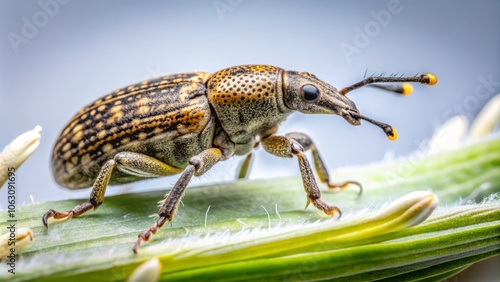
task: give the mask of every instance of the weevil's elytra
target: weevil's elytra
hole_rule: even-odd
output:
[[[137,252],[141,242],[146,241],[166,223],[172,220],[188,183],[192,177],[202,175],[218,162],[235,155],[248,155],[238,176],[245,177],[253,150],[259,142],[270,154],[282,157],[297,157],[308,202],[328,215],[340,214],[340,208],[323,203],[312,169],[305,155],[305,151],[311,150],[319,179],[331,189],[344,189],[350,184],[361,185],[354,181],[331,183],[328,170],[311,138],[303,133],[290,133],[283,136],[275,135],[278,125],[294,111],[310,114],[337,114],[353,125],[359,125],[362,119],[379,126],[392,141],[398,137],[393,127],[361,115],[353,102],[346,97],[346,93],[366,85],[371,85],[406,96],[411,89],[406,85],[401,86],[374,84],[392,82],[416,82],[431,85],[438,83],[436,77],[431,74],[409,77],[371,77],[339,90],[307,72],[288,71],[270,65],[244,65],[225,69],[212,74],[203,72],[187,73],[167,76],[145,81],[115,91],[86,106],[69,121],[56,141],[52,156],[52,169],[55,180],[62,186],[72,189],[93,187],[89,200],[66,212],[48,211],[43,217],[43,223],[47,226],[48,218],[67,219],[81,215],[90,209],[99,207],[103,202],[107,184],[117,184],[182,173],[160,208],[159,217],[153,225],[140,234],[133,250]]]
[[[205,73],[194,73],[157,79],[118,90],[84,108],[69,123],[56,142],[53,153],[52,162],[53,173],[58,183],[72,189],[82,188],[91,186],[105,161],[120,151],[132,151],[147,154],[178,167],[185,167],[190,157],[175,155],[180,151],[187,151],[195,155],[211,144],[214,130],[214,123],[206,96],[204,84],[210,75]],[[110,184],[124,183],[140,179],[135,176],[131,176],[117,171],[111,179]],[[179,136],[183,136],[185,142],[174,142]],[[190,144],[189,149],[177,150],[185,144]]]

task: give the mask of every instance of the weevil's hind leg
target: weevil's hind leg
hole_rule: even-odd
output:
[[[311,203],[317,208],[328,215],[333,216],[337,213],[341,216],[341,212],[339,208],[335,206],[331,206],[325,203],[321,199],[321,193],[319,189],[310,165],[304,153],[304,148],[297,141],[290,137],[284,136],[269,136],[261,142],[266,151],[276,156],[292,158],[294,155],[297,156],[303,182],[303,185],[308,198],[308,204]]]
[[[44,225],[48,228],[48,219],[52,218],[60,220],[61,219],[69,219],[80,215],[93,208],[95,209],[103,203],[105,191],[113,171],[116,166],[116,163],[114,159],[110,159],[102,167],[100,172],[93,186],[89,200],[77,206],[71,210],[66,212],[59,212],[52,209],[45,213],[42,219]]]
[[[286,136],[291,138],[299,143],[303,147],[305,151],[312,150],[313,159],[318,176],[321,182],[327,184],[330,190],[338,190],[347,188],[351,184],[355,185],[359,187],[359,195],[363,194],[362,193],[362,186],[359,182],[353,181],[347,181],[340,183],[334,183],[330,182],[329,171],[325,163],[322,159],[320,154],[311,138],[307,134],[295,132],[286,134]]]
[[[164,176],[176,174],[183,170],[169,165],[168,165],[154,158],[143,154],[131,152],[120,152],[112,159],[106,162],[101,169],[94,183],[89,200],[77,206],[70,211],[62,212],[58,212],[52,209],[45,213],[42,219],[45,226],[48,227],[48,218],[61,219],[69,219],[80,215],[91,209],[96,209],[103,203],[106,189],[114,169],[118,169],[128,174],[146,178]]]
[[[172,221],[181,199],[184,194],[186,187],[193,175],[199,176],[203,174],[219,161],[223,159],[222,151],[217,148],[210,148],[191,158],[188,165],[184,170],[180,177],[174,186],[170,191],[160,208],[158,213],[159,217],[153,225],[138,235],[138,239],[133,249],[134,253],[137,253],[140,246],[143,241],[148,241],[153,233],[154,234],[166,223]]]

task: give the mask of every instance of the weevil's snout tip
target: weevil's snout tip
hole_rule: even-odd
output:
[[[352,125],[360,125],[361,123],[359,116],[359,111],[356,109],[352,110],[351,108],[351,110],[347,110],[341,111],[341,116],[348,122]]]

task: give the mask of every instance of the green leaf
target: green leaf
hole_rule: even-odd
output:
[[[139,255],[133,255],[132,248],[138,234],[153,223],[155,219],[147,216],[157,212],[157,202],[162,199],[165,191],[109,196],[98,210],[67,221],[51,223],[47,231],[40,218],[48,209],[69,210],[84,200],[69,200],[21,207],[17,211],[18,227],[30,227],[34,235],[33,241],[23,250],[16,263],[16,275],[9,274],[5,263],[0,264],[0,280],[19,281],[68,281],[80,279],[95,281],[125,281],[137,266],[148,259],[158,257],[162,265],[160,279],[167,280],[299,280],[332,279],[349,281],[360,280],[440,280],[452,275],[472,263],[500,253],[500,200],[493,195],[479,205],[484,197],[500,192],[500,136],[497,134],[454,151],[378,164],[333,174],[336,180],[357,180],[364,184],[364,193],[359,199],[355,189],[332,193],[324,191],[322,197],[325,202],[339,207],[345,213],[341,220],[332,220],[313,207],[303,209],[306,199],[300,178],[246,181],[189,188],[171,227],[166,226],[141,247]],[[386,204],[412,192],[427,189],[439,197],[439,206],[431,217],[419,225],[409,228],[403,226],[414,219],[407,212],[393,213]],[[6,223],[6,213],[0,213],[0,222]],[[406,211],[413,211],[411,204]]]

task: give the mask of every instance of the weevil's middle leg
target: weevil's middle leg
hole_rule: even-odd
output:
[[[138,235],[138,239],[133,249],[134,253],[137,253],[140,246],[143,241],[148,241],[152,235],[156,233],[165,223],[172,221],[181,199],[189,182],[193,175],[200,176],[210,169],[211,167],[224,158],[221,150],[217,148],[210,148],[191,158],[187,167],[186,167],[174,186],[167,195],[167,197],[161,206],[158,213],[159,217],[153,225]]]
[[[77,206],[69,211],[63,212],[59,212],[52,209],[45,213],[42,219],[44,225],[47,227],[49,218],[60,219],[69,219],[80,215],[91,209],[96,209],[103,203],[106,189],[114,169],[118,169],[129,174],[147,178],[148,177],[156,177],[177,174],[183,170],[169,165],[168,165],[152,157],[143,154],[131,152],[120,152],[112,159],[107,161],[102,167],[94,183],[89,200]]]
[[[238,175],[238,179],[246,179],[249,169],[251,165],[252,159],[252,152],[249,152],[243,161],[240,165],[240,167]]]
[[[266,151],[276,156],[292,158],[294,155],[297,156],[304,186],[308,199],[308,204],[311,203],[317,208],[328,215],[333,216],[337,213],[341,216],[341,212],[339,208],[335,206],[331,206],[325,203],[321,199],[321,193],[319,189],[310,165],[304,153],[304,148],[297,141],[290,137],[284,136],[269,136],[261,142]]]
[[[243,161],[240,165],[238,176],[238,179],[245,179],[247,176],[251,166],[253,156],[252,152],[249,152]],[[264,132],[259,135],[260,139],[261,140],[266,138],[276,133],[279,127],[275,126]],[[254,149],[258,147],[260,143],[260,141],[259,141],[255,143],[254,148]]]
[[[320,154],[311,138],[307,135],[303,133],[295,132],[286,134],[286,136],[291,138],[299,143],[303,147],[305,151],[312,150],[313,160],[315,165],[316,171],[321,182],[327,184],[330,190],[334,190],[345,189],[351,184],[357,185],[359,188],[359,195],[363,194],[362,193],[362,186],[359,182],[353,181],[347,181],[340,183],[334,183],[330,182],[330,178],[329,174],[328,169],[325,163],[322,159]]]

